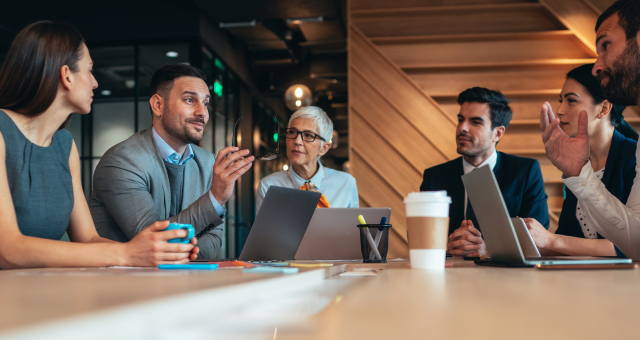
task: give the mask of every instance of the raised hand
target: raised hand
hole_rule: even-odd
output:
[[[563,173],[565,177],[574,177],[579,175],[583,167],[587,162],[589,158],[588,115],[584,110],[579,113],[578,124],[578,133],[576,137],[572,138],[567,135],[559,126],[560,120],[555,117],[549,102],[545,102],[542,106],[540,116],[540,128],[542,132],[542,137],[547,156],[552,163]]]
[[[254,156],[245,157],[249,155],[249,150],[241,150],[240,152],[238,147],[228,147],[223,149],[218,153],[213,169],[213,175],[211,192],[218,202],[222,205],[228,200],[232,193],[236,180],[252,167]]]

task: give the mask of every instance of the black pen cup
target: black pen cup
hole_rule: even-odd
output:
[[[389,229],[393,226],[389,224],[361,224],[357,226],[360,230],[360,241],[362,254],[364,263],[387,263],[386,259],[388,250],[389,233]]]

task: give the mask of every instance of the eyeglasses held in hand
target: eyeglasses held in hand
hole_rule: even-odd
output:
[[[278,156],[280,144],[278,140],[277,145],[275,152],[271,153],[269,153],[263,156],[259,156],[254,159],[258,160],[265,161],[276,159]],[[240,121],[243,117],[244,116],[240,116],[240,117],[236,122],[234,126],[234,131],[233,135],[232,146],[237,146],[237,129]],[[276,116],[276,121],[278,129],[278,136],[280,135],[280,131],[279,127],[280,127],[278,120]]]
[[[316,138],[326,142],[324,138],[317,134],[310,131],[299,131],[293,128],[289,128],[285,130],[285,137],[289,139],[295,139],[299,136],[297,135],[302,135],[302,140],[308,142],[314,142]]]

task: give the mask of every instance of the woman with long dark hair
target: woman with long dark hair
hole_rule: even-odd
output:
[[[44,21],[29,25],[20,32],[12,44],[0,71],[0,217],[0,268],[96,266],[122,265],[135,266],[152,266],[161,263],[184,263],[197,256],[198,248],[191,244],[167,243],[169,239],[186,236],[186,230],[163,231],[169,222],[156,222],[127,243],[119,243],[99,237],[94,226],[81,186],[79,154],[70,133],[62,129],[69,120],[72,113],[89,114],[94,90],[98,85],[92,74],[93,63],[82,36],[70,25]],[[59,241],[66,230],[72,242]]]
[[[586,111],[588,116],[588,132],[590,148],[590,160],[595,174],[601,180],[609,192],[625,204],[630,193],[636,174],[636,160],[635,153],[639,134],[624,120],[622,113],[626,107],[611,104],[605,97],[598,80],[591,72],[594,64],[587,64],[576,68],[569,72],[560,96],[560,105],[557,111],[560,121],[560,126],[571,138],[578,134],[578,116],[581,111]],[[556,254],[600,256],[624,256],[611,242],[603,238],[588,221],[587,214],[571,191],[565,187],[565,197],[556,234],[551,233],[545,229],[534,219],[524,219],[537,246],[546,255]],[[550,105],[547,101],[544,105],[551,109]]]

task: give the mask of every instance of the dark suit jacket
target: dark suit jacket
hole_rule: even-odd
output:
[[[537,160],[515,156],[498,152],[496,165],[493,171],[501,191],[508,210],[511,217],[529,217],[537,219],[545,228],[549,228],[549,219],[547,201],[542,174]],[[464,209],[465,189],[461,177],[464,173],[463,168],[462,157],[449,162],[441,164],[425,170],[423,177],[423,182],[420,188],[421,191],[433,191],[446,190],[451,199],[449,233],[450,234],[460,227],[464,217]],[[476,228],[481,229],[475,217],[471,216],[471,220]]]
[[[626,138],[615,129],[606,163],[602,181],[609,192],[624,204],[626,203],[636,176],[636,159],[635,155],[637,142],[631,139]],[[559,225],[556,234],[584,238],[584,234],[576,217],[577,198],[569,189],[565,187],[565,191],[566,197],[564,201],[559,221]],[[597,238],[603,238],[599,233]]]

